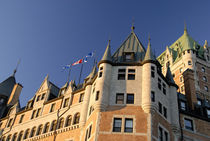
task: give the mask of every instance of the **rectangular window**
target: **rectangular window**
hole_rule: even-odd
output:
[[[180,101],[180,106],[181,110],[185,110],[184,111],[186,110],[186,102],[182,101]]]
[[[37,110],[36,117],[40,116],[41,112],[41,108],[40,108]]]
[[[163,107],[164,117],[167,118],[167,108],[165,107]]]
[[[66,98],[64,101],[64,103],[63,108],[67,107],[69,102],[69,98]]]
[[[158,78],[158,87],[161,91],[161,80],[162,79]]]
[[[125,80],[125,77],[126,69],[119,69],[118,72],[118,80]]]
[[[155,75],[155,67],[153,66],[151,66],[151,75],[154,79]]]
[[[116,96],[116,104],[124,104],[124,94],[122,93],[117,93]]]
[[[55,109],[55,103],[51,105],[50,112],[53,112]]]
[[[153,91],[151,91],[151,101],[154,102],[155,102],[155,92]]]
[[[124,132],[131,132],[129,133],[133,132],[133,119],[130,119],[126,118],[125,121],[125,128]]]
[[[41,95],[37,96],[36,102],[40,100],[40,96]]]
[[[84,98],[84,93],[83,93],[79,95],[81,96],[80,97],[79,102],[83,102]]]
[[[97,90],[95,99],[96,101],[100,98],[99,97],[100,92],[98,91]]]
[[[92,136],[91,135],[92,126],[91,124],[89,128],[88,139]]]
[[[99,78],[102,77],[102,72],[103,71],[99,72]]]
[[[127,94],[127,99],[126,103],[129,104],[134,104],[134,94]]]
[[[120,118],[114,118],[113,131],[114,132],[121,132],[122,119]]]
[[[210,118],[210,109],[207,109],[207,117]]]
[[[158,136],[159,140],[159,141],[163,141],[163,130],[160,126],[159,128],[159,138]]]
[[[164,141],[168,141],[168,134],[165,130],[164,133]]]
[[[135,80],[135,69],[128,69],[128,80]]]
[[[102,77],[103,71],[103,67],[100,67],[99,72],[99,78]]]
[[[159,113],[163,114],[162,113],[162,105],[159,101],[158,103],[159,107]]]
[[[45,92],[44,94],[42,94],[41,100],[43,100],[45,96]]]
[[[12,124],[13,118],[11,118],[8,123],[7,127],[10,127]]]
[[[87,141],[91,136],[92,125],[91,125],[87,128],[89,129],[86,129],[85,141]]]
[[[35,116],[36,112],[36,110],[33,110],[31,118],[32,120]]]
[[[23,115],[21,115],[19,122],[20,123],[22,123],[24,117],[24,113]]]
[[[163,94],[167,95],[166,94],[166,86],[163,82]]]
[[[193,131],[193,121],[189,119],[185,118],[184,119],[184,123],[185,129],[187,129]]]

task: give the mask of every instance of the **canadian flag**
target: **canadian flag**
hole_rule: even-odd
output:
[[[83,59],[81,59],[72,64],[72,66],[79,64],[83,62]]]

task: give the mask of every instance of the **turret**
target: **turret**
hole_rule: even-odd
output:
[[[97,72],[96,63],[93,67],[93,68],[91,72],[85,79],[85,92],[83,101],[82,105],[82,109],[80,121],[80,125],[83,126],[85,125],[88,113],[88,109],[90,101],[91,93],[91,83],[93,80]]]
[[[111,76],[112,68],[112,58],[110,48],[110,39],[108,43],[108,44],[103,56],[98,65],[99,67],[97,82],[96,88],[99,92],[98,96],[99,95],[96,105],[95,109],[98,110],[105,110],[108,105],[109,101],[110,89]]]
[[[155,81],[155,77],[157,74],[156,75],[157,70],[156,63],[155,65],[156,60],[152,52],[151,48],[150,37],[149,40],[147,50],[144,59],[143,63],[142,80],[142,107],[145,113],[150,113],[155,110],[155,105],[151,100],[151,92],[155,90],[156,83],[153,81]]]

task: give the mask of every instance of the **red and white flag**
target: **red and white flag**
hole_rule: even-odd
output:
[[[83,59],[81,59],[72,64],[72,66],[79,64],[81,64],[83,61]]]

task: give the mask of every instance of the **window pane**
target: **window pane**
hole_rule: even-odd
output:
[[[124,94],[122,94],[120,93],[119,95],[119,92],[116,96],[116,104],[124,104]]]
[[[114,118],[113,131],[114,132],[121,132],[121,128],[122,120],[121,118]]]
[[[133,132],[133,119],[125,119],[125,132]]]
[[[184,119],[184,122],[185,128],[193,131],[193,129],[192,120],[188,119]]]
[[[127,104],[134,104],[134,94],[127,94]]]

